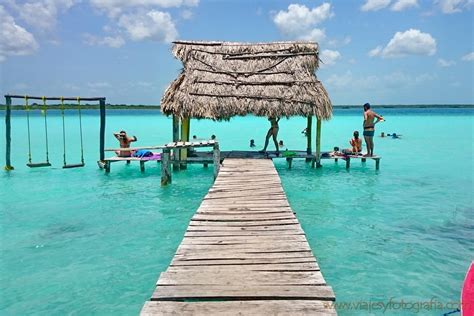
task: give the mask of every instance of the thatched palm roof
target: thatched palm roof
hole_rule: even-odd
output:
[[[184,68],[179,76],[167,89],[161,101],[162,112],[168,115],[172,114],[182,117],[221,119],[228,119],[233,116],[251,114],[272,117],[307,116],[314,115],[322,119],[330,119],[332,112],[332,105],[328,95],[321,82],[316,78],[315,73],[319,65],[319,51],[317,43],[309,42],[240,43],[221,42],[174,42],[173,54],[183,62]]]

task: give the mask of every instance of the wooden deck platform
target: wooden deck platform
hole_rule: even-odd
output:
[[[279,176],[270,159],[236,159],[226,158],[214,184],[205,197],[190,223],[179,247],[167,270],[161,273],[155,290],[150,300],[145,303],[140,315],[324,315],[335,315],[336,312],[332,306],[335,296],[330,286],[325,281],[303,231],[288,202],[281,185]]]

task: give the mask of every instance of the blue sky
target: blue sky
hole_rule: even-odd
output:
[[[36,95],[93,96],[106,96],[109,103],[158,104],[165,88],[179,73],[181,64],[172,57],[170,42],[176,39],[191,40],[251,41],[314,40],[320,43],[320,57],[324,63],[317,75],[327,89],[334,104],[362,104],[368,101],[374,104],[441,104],[474,103],[473,81],[474,73],[474,0],[343,0],[337,1],[231,0],[33,0],[26,1],[2,0],[0,6],[0,92]]]

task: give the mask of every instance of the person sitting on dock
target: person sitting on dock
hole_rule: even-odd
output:
[[[259,152],[266,152],[266,150],[268,146],[270,137],[274,138],[273,139],[276,150],[277,156],[279,153],[279,147],[277,139],[279,128],[278,121],[279,123],[280,118],[270,117],[267,119],[271,122],[271,126],[268,131],[266,136],[264,148]]]
[[[285,146],[283,140],[280,140],[278,146],[279,144],[279,148],[285,148]]]
[[[254,139],[251,139],[250,142],[250,147],[252,148],[256,147]]]
[[[137,141],[137,136],[129,137],[126,132],[122,130],[118,133],[114,133],[115,138],[119,141],[121,149],[122,148],[130,148],[130,144]],[[116,155],[120,157],[131,157],[133,153],[133,151],[129,150],[125,151],[115,151]]]
[[[373,139],[375,132],[375,124],[381,121],[384,121],[383,117],[379,115],[370,109],[371,108],[369,103],[365,103],[363,107],[364,109],[364,118],[363,125],[364,131],[363,133],[367,148],[367,154],[363,156],[372,157],[373,153],[374,147]],[[375,117],[377,120],[374,122]]]
[[[349,142],[352,147],[352,154],[354,154],[356,155],[362,152],[362,141],[359,137],[359,133],[358,131],[354,131],[353,135],[354,137]]]
[[[214,135],[211,135],[211,140],[214,140],[215,142],[216,138],[216,135],[212,134]]]

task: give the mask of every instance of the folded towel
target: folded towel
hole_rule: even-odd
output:
[[[153,156],[153,153],[151,151],[142,149],[143,150],[136,150],[138,151],[134,152],[133,157],[135,157],[140,158]]]

